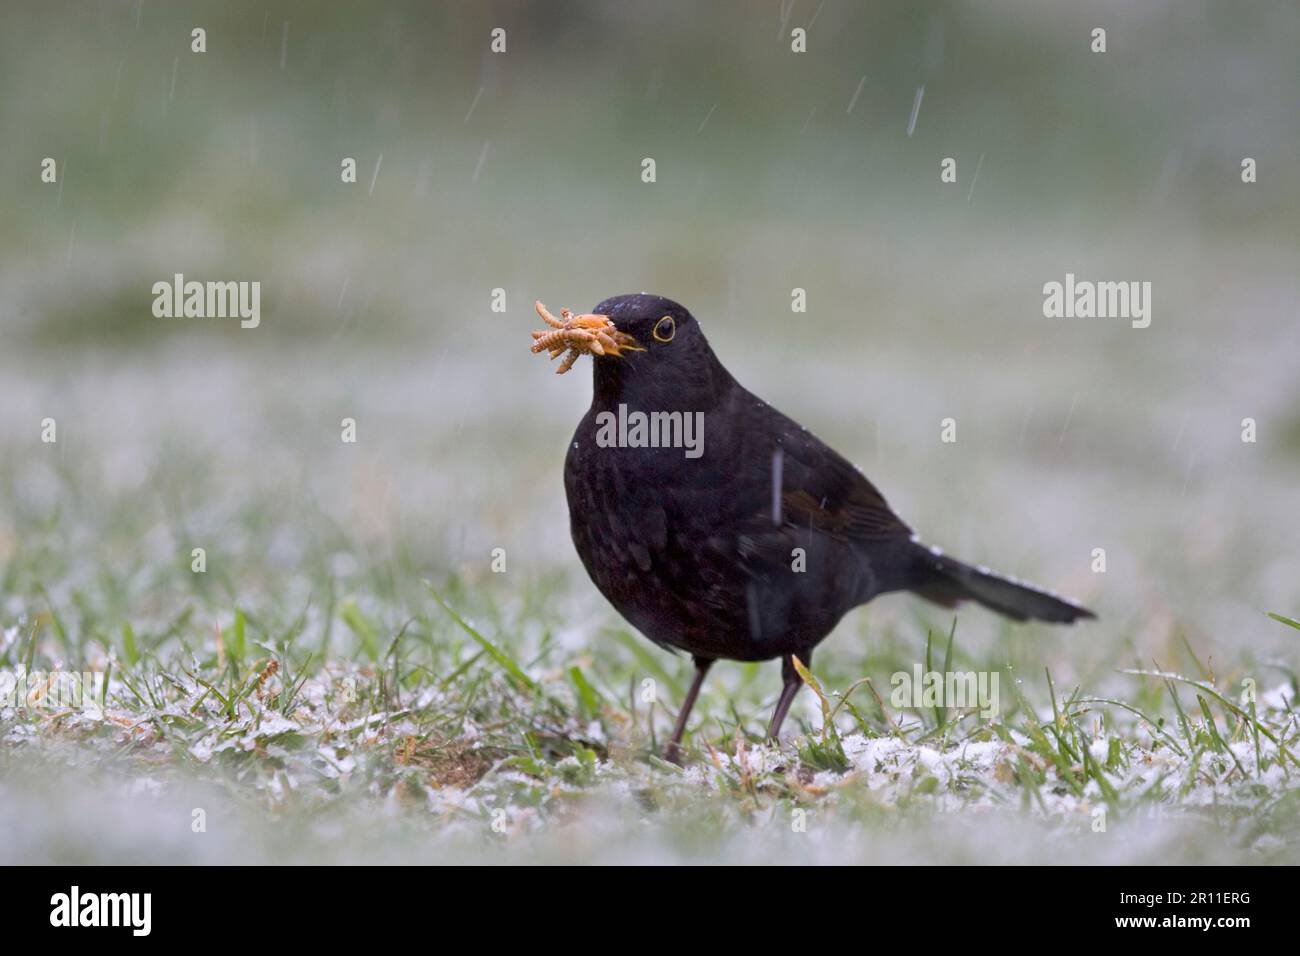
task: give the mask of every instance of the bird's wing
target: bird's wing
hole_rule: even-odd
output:
[[[773,473],[779,468],[782,476],[781,506],[783,522],[802,528],[812,528],[842,539],[909,536],[912,530],[892,510],[881,493],[858,468],[810,432],[769,406],[769,433],[773,439],[773,455],[781,459],[773,464]]]
[[[861,543],[871,541],[907,544],[911,531],[891,510],[878,490],[849,462],[795,422],[751,396],[746,396],[742,415],[733,409],[728,418],[747,422],[741,436],[727,448],[724,494],[711,493],[706,500],[716,514],[709,522],[715,532],[707,537],[697,589],[703,608],[721,620],[731,621],[742,612],[751,639],[761,644],[761,635],[820,637],[846,611],[875,589],[881,575]]]

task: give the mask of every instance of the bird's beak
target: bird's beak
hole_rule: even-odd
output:
[[[548,352],[553,359],[564,353],[569,352],[557,368],[557,375],[567,372],[581,355],[621,357],[625,351],[643,351],[634,337],[619,330],[608,316],[600,314],[573,315],[567,308],[561,310],[560,319],[551,314],[541,302],[537,300],[535,307],[538,314],[550,328],[546,330],[535,330],[532,334],[534,341],[531,349],[532,353]]]

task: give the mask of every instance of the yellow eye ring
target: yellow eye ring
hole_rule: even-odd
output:
[[[675,334],[675,320],[670,316],[663,316],[655,325],[652,333],[655,340],[666,343],[671,341]]]

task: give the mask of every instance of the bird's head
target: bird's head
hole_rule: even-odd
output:
[[[595,390],[598,397],[619,398],[631,387],[646,398],[653,394],[669,397],[704,399],[721,385],[727,374],[714,355],[695,318],[685,307],[665,297],[641,293],[616,296],[601,301],[589,315],[574,315],[565,310],[557,320],[538,303],[538,312],[551,328],[535,334],[533,352],[550,351],[553,357],[566,353],[558,371],[567,371],[582,354],[593,354]]]
[[[645,351],[658,353],[663,359],[678,355],[695,344],[704,342],[697,322],[686,308],[667,298],[642,293],[616,296],[604,300],[595,307],[594,313],[607,316],[619,332],[632,337]]]

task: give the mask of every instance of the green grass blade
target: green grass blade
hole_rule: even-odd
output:
[[[447,603],[435,589],[426,581],[425,586],[437,602],[459,627],[483,648],[487,653],[514,681],[530,691],[537,692],[539,687],[519,666],[513,657],[481,634]]]

